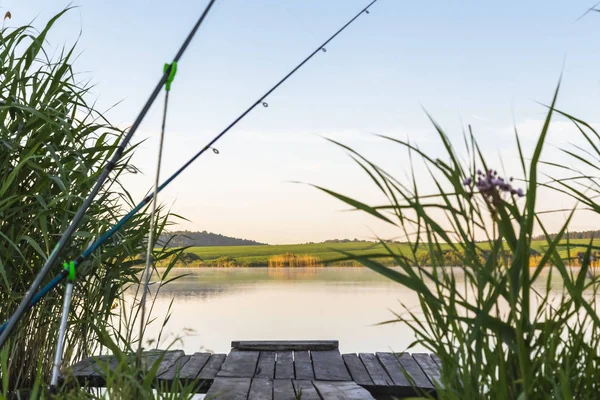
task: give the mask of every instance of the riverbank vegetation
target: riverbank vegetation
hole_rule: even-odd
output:
[[[343,254],[349,252],[358,256],[382,256],[378,262],[388,266],[395,266],[395,258],[389,256],[388,251],[392,251],[397,256],[411,254],[411,247],[409,243],[347,242],[349,243],[330,243],[279,245],[225,246],[211,246],[191,247],[184,249],[182,255],[177,263],[177,267],[195,268],[200,267],[273,267],[352,266],[350,267],[363,266],[360,262],[346,258]],[[559,245],[558,253],[571,266],[581,266],[581,255],[585,252],[590,243],[594,246],[600,246],[600,238],[596,240],[582,239],[563,239]],[[463,251],[451,245],[441,243],[439,250],[445,259],[446,265],[462,266],[465,259]],[[535,240],[531,242],[530,267],[536,267],[547,247],[547,241]],[[420,265],[429,266],[434,265],[429,251],[425,248],[419,248],[415,253]],[[484,258],[490,251],[489,243],[481,242],[480,247],[480,257]],[[600,267],[600,257],[592,254],[591,265]]]
[[[389,323],[407,324],[415,334],[417,344],[438,355],[442,364],[442,374],[437,395],[438,399],[596,399],[600,390],[600,319],[597,308],[600,291],[600,278],[591,266],[599,246],[591,239],[572,240],[566,234],[573,216],[579,213],[600,214],[598,179],[594,173],[584,174],[580,168],[589,167],[596,172],[600,167],[599,134],[590,125],[555,109],[557,89],[535,147],[526,155],[515,131],[515,154],[502,154],[519,159],[520,171],[516,179],[502,175],[485,156],[471,130],[464,135],[465,148],[457,148],[444,131],[432,118],[432,124],[444,149],[440,156],[424,151],[411,142],[385,137],[410,162],[413,171],[417,162],[425,165],[428,176],[419,176],[418,185],[414,174],[401,174],[412,178],[401,180],[351,148],[339,143],[352,157],[373,182],[373,188],[387,200],[378,204],[370,204],[329,189],[318,188],[349,206],[396,227],[400,236],[409,238],[408,251],[399,254],[383,241],[384,255],[361,255],[346,251],[347,258],[358,262],[398,283],[402,290],[411,290],[419,299],[419,307],[403,307]],[[589,145],[584,155],[580,146],[563,152],[577,167],[571,168],[543,161],[542,154],[553,117],[562,116],[569,120]],[[570,196],[574,205],[572,210],[539,211],[540,195]],[[565,217],[558,233],[550,235],[547,228],[547,216],[553,213]],[[551,290],[552,277],[557,275],[563,280],[564,290]],[[379,260],[386,255],[393,258],[398,268],[389,268]],[[536,291],[532,285],[537,279],[545,279],[546,290]],[[533,241],[534,228],[543,231],[544,241]],[[464,276],[464,284],[458,285],[454,274],[458,269]],[[560,168],[561,179],[542,179],[544,175],[556,174]],[[582,268],[570,269],[575,259],[579,261]],[[540,274],[548,265],[552,267],[545,278]],[[423,251],[430,255],[426,266],[422,259]],[[449,248],[456,260],[444,257]],[[458,268],[442,268],[451,265]]]
[[[46,38],[66,10],[52,18],[41,31],[29,26],[0,28],[0,177],[0,321],[5,322],[15,309],[58,239],[58,234],[64,231],[121,140],[124,131],[112,125],[94,106],[86,101],[90,87],[77,77],[72,64],[78,53],[74,46],[55,52]],[[138,302],[135,298],[126,303],[123,292],[140,281],[136,256],[143,252],[150,224],[149,214],[142,212],[77,268],[77,278],[68,323],[63,365],[67,366],[109,348],[129,353],[137,348]],[[48,384],[56,346],[63,299],[60,287],[48,295],[25,315],[0,353],[0,398],[48,398]],[[105,232],[133,207],[130,195],[120,183],[122,176],[135,168],[129,162],[136,145],[129,147],[111,174],[111,181],[102,188],[80,223],[77,231],[61,254],[61,260],[74,260],[96,238]],[[141,384],[132,385],[139,375],[138,371],[126,379],[114,379],[110,393],[137,391],[137,396],[119,398],[154,398],[154,392]],[[156,260],[176,260],[180,250],[159,248],[153,253]],[[70,398],[93,395],[79,390],[67,380],[60,391]],[[171,217],[160,209],[155,226],[157,237],[168,225]],[[57,264],[50,274],[57,275],[62,269]],[[168,267],[160,279],[167,281]]]

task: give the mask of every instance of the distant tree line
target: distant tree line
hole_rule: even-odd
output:
[[[265,244],[250,240],[231,237],[205,231],[199,232],[194,232],[185,230],[187,231],[176,231],[167,233],[160,236],[158,245],[163,245],[167,242],[167,247],[207,246],[236,246],[259,245]]]
[[[306,242],[302,244],[321,244],[326,243],[324,244],[339,243],[379,243],[379,241],[371,240],[364,240],[355,238],[353,239],[331,239],[319,242]],[[408,243],[405,241],[385,240],[386,243],[392,243],[401,244]]]
[[[373,241],[365,240],[360,240],[356,238],[352,239],[332,239],[323,241],[322,243],[356,243],[371,242]]]
[[[600,230],[590,230],[586,231],[577,232],[577,231],[565,233],[564,238],[575,239],[583,239],[600,238]],[[533,236],[533,240],[545,240],[545,236],[542,234],[534,237]],[[548,235],[553,239],[558,235],[555,233]]]

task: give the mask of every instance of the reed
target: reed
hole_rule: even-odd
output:
[[[591,254],[596,248],[590,239],[580,260],[580,269],[571,269],[575,247],[565,236],[570,220],[577,210],[573,208],[555,238],[549,235],[542,214],[536,213],[542,152],[554,110],[558,88],[532,155],[523,154],[517,131],[515,136],[522,172],[520,180],[501,179],[486,160],[471,130],[465,134],[466,156],[462,157],[441,127],[430,119],[446,152],[437,158],[409,142],[386,137],[389,142],[405,150],[409,162],[417,159],[425,163],[434,191],[422,193],[423,176],[401,181],[356,151],[340,143],[335,142],[350,154],[374,182],[373,188],[388,198],[385,204],[369,204],[325,188],[318,188],[352,207],[397,228],[399,237],[405,237],[410,245],[409,251],[381,242],[385,249],[378,254],[360,255],[342,252],[348,259],[355,260],[400,284],[404,290],[412,290],[418,297],[421,305],[415,309],[403,308],[388,323],[402,322],[412,328],[418,344],[439,355],[443,367],[438,399],[527,399],[560,398],[594,399],[600,392],[600,320],[597,311],[599,280],[591,271]],[[578,178],[544,185],[571,195],[598,212],[600,205],[574,185]],[[546,238],[541,249],[532,242],[534,224],[544,232]],[[552,279],[557,276],[563,281],[564,291],[552,290]],[[394,258],[398,269],[387,268],[379,259]],[[457,286],[456,273],[464,274],[464,284]],[[535,281],[544,283],[545,290],[534,289]],[[424,265],[422,254],[426,252],[430,267]],[[590,137],[595,144],[600,137],[594,133]],[[599,188],[596,178],[585,177],[590,180]]]
[[[300,255],[289,253],[278,255],[269,257],[268,262],[268,267],[272,268],[287,267],[313,267],[322,265],[320,258],[309,254],[300,254]]]
[[[76,54],[75,46],[64,49],[51,58],[46,37],[67,9],[52,18],[40,32],[30,26],[0,29],[0,173],[3,179],[0,183],[0,312],[0,319],[5,322],[14,310],[57,240],[57,235],[63,232],[118,144],[124,132],[113,125],[86,100],[91,87],[79,79],[72,64]],[[112,332],[122,350],[130,349],[137,341],[128,328],[113,322],[135,312],[137,304],[115,307],[122,300],[126,290],[140,281],[137,266],[145,249],[144,242],[149,229],[150,216],[144,211],[134,218],[90,259],[78,267],[78,278],[70,314],[64,360],[65,366],[96,353],[102,348],[99,328]],[[0,355],[1,390],[5,397],[22,388],[42,394],[47,385],[55,348],[62,303],[62,289],[47,296],[23,318]],[[129,160],[136,146],[131,146],[113,171],[110,179],[90,207],[73,238],[62,253],[64,261],[72,260],[96,238],[103,233],[133,206],[133,199],[119,181],[122,175],[136,170]],[[173,218],[161,209],[156,219],[156,237],[161,234]],[[161,248],[155,251],[155,260],[176,257],[182,250]],[[56,265],[53,273],[59,273],[61,266]]]

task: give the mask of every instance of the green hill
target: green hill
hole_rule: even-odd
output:
[[[200,232],[184,231],[174,231],[161,235],[159,239],[159,244],[163,244],[167,243],[167,247],[209,246],[247,246],[262,245],[264,244],[251,240],[230,237],[205,231]]]

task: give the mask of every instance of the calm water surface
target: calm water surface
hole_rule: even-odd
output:
[[[418,300],[412,292],[366,268],[328,268],[211,268],[174,270],[171,274],[185,276],[164,286],[159,294],[153,314],[159,319],[151,325],[146,338],[156,338],[163,318],[172,300],[171,317],[164,331],[160,347],[164,348],[180,337],[174,348],[182,348],[186,353],[200,351],[229,352],[231,340],[252,340],[335,339],[340,341],[340,351],[346,352],[405,351],[414,339],[411,331],[403,324],[376,325],[382,322],[395,319],[393,312],[402,313],[403,306],[418,309]],[[564,287],[557,273],[553,275],[551,290],[559,293]],[[538,282],[538,290],[544,292],[546,280],[543,273]],[[461,275],[458,270],[457,285],[461,283]],[[423,351],[423,348],[414,347],[412,351]]]
[[[404,351],[414,338],[406,327],[399,324],[375,326],[379,323],[394,318],[392,311],[401,312],[400,302],[408,306],[418,305],[416,297],[398,285],[365,268],[328,268],[223,268],[181,269],[171,273],[177,275],[187,275],[163,287],[158,297],[153,314],[162,320],[173,298],[172,314],[161,340],[162,348],[177,338],[182,338],[174,347],[184,349],[186,353],[203,350],[218,352],[229,352],[231,340],[249,340],[336,339],[340,341],[340,351],[345,352]],[[146,337],[156,337],[160,328],[160,320],[153,324]]]
[[[170,345],[189,353],[198,351],[229,352],[231,340],[252,340],[339,339],[341,352],[405,351],[414,339],[410,329],[400,324],[376,325],[384,321],[395,319],[393,312],[402,312],[404,306],[418,310],[418,301],[413,293],[366,268],[328,268],[210,268],[173,270],[171,276],[186,275],[164,286],[158,296],[153,314],[157,319],[147,331],[146,338],[157,338],[163,318],[172,302],[171,315],[164,332],[160,347],[165,348]],[[564,286],[558,275],[553,273],[551,291],[560,294]],[[535,287],[540,293],[545,291],[547,271],[542,273]],[[462,283],[461,271],[457,270],[457,285]],[[410,351],[425,351],[420,347],[416,346]],[[194,399],[203,399],[204,395],[197,395]]]

